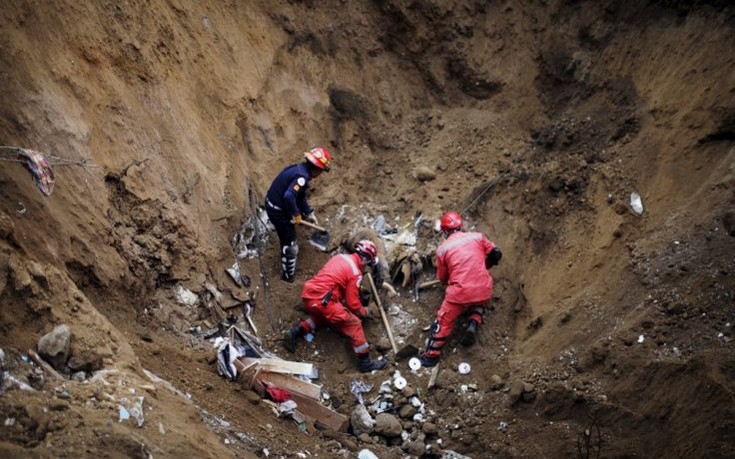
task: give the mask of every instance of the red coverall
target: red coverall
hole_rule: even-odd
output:
[[[351,254],[342,254],[332,257],[316,275],[305,283],[301,296],[309,317],[300,323],[307,333],[313,332],[318,328],[329,325],[339,329],[344,335],[350,337],[355,354],[369,353],[369,346],[366,340],[361,320],[367,313],[367,309],[361,305],[359,294],[359,284],[362,278],[362,261],[357,253]],[[331,290],[331,297],[324,306],[322,303],[325,297]]]
[[[443,283],[447,284],[444,300],[438,311],[426,353],[428,357],[438,357],[441,353],[441,349],[451,335],[454,324],[460,315],[468,309],[473,308],[469,318],[481,324],[486,304],[492,296],[493,281],[485,266],[486,256],[496,247],[483,233],[457,231],[449,236],[437,249],[437,278]]]

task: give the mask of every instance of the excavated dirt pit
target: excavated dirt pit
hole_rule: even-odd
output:
[[[735,300],[735,11],[727,1],[581,1],[497,2],[299,1],[203,2],[154,0],[149,2],[24,2],[5,5],[0,14],[0,135],[0,342],[2,369],[0,400],[0,454],[4,457],[355,457],[365,448],[381,458],[426,457],[735,457]],[[383,299],[398,346],[422,346],[443,294],[441,287],[422,290],[417,298],[399,263],[412,254],[422,262],[421,281],[432,279],[431,253],[441,239],[432,229],[435,219],[447,210],[461,211],[471,228],[484,232],[504,250],[502,263],[492,271],[496,287],[478,344],[468,349],[451,340],[432,389],[429,369],[410,370],[407,360],[396,361],[379,315],[364,323],[374,356],[383,353],[391,362],[385,371],[361,375],[347,340],[330,330],[321,331],[291,355],[282,348],[281,334],[302,317],[298,299],[303,282],[358,232],[384,228],[376,238],[400,296]],[[358,404],[354,382],[373,387],[362,396],[369,410],[385,411],[398,421],[400,432],[303,432],[292,420],[279,418],[255,391],[217,375],[212,340],[220,318],[212,291],[221,292],[227,305],[255,295],[253,319],[264,349],[283,358],[316,364],[329,407],[349,416]],[[275,232],[249,252],[243,246],[272,177],[316,144],[333,151],[334,169],[311,182],[310,202],[336,242],[331,254],[314,249],[301,229],[297,282],[281,283]],[[69,328],[69,345],[48,370],[34,360],[40,338],[63,324]],[[54,171],[55,185],[43,195],[18,148],[41,151]],[[240,256],[239,271],[251,284],[239,288],[227,272]],[[225,314],[246,330],[240,307]],[[400,372],[407,387],[386,391]]]

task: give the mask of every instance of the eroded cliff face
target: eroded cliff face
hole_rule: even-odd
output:
[[[735,84],[733,9],[724,2],[527,2],[523,4],[472,2],[227,2],[152,1],[148,2],[27,2],[5,5],[1,13],[0,128],[0,346],[5,353],[0,451],[9,456],[253,457],[254,453],[335,457],[367,447],[383,458],[449,450],[475,457],[568,457],[589,450],[608,456],[727,456],[731,450],[734,413],[733,305]],[[391,362],[390,372],[360,376],[344,339],[327,330],[293,356],[282,351],[280,333],[298,319],[299,288],[330,256],[309,248],[303,231],[296,284],[278,282],[279,258],[273,233],[261,257],[239,261],[252,286],[238,289],[224,271],[236,261],[236,233],[253,217],[274,174],[317,144],[333,151],[335,167],[312,182],[311,202],[338,241],[382,216],[395,229],[411,228],[419,213],[430,221],[452,208],[503,248],[504,260],[494,271],[495,292],[478,347],[449,346],[436,387],[426,391],[428,372],[410,372],[404,362]],[[265,347],[289,359],[315,362],[334,409],[349,415],[355,404],[349,382],[360,378],[376,386],[399,369],[432,413],[422,422],[402,420],[409,437],[400,441],[323,433],[304,435],[241,386],[220,378],[210,360],[212,345],[198,331],[219,320],[207,301],[209,284],[235,299],[246,291],[259,292],[254,319]],[[404,288],[391,317],[401,343],[420,345],[442,297],[441,289],[423,291],[418,301]],[[41,337],[62,323],[71,327],[69,361],[58,381],[25,358]],[[13,146],[44,152],[56,176],[52,195],[44,196]],[[383,325],[375,320],[364,326],[377,351],[388,349]],[[143,397],[144,424],[120,419],[120,406],[131,408]],[[428,254],[439,238],[424,227],[419,245]],[[633,191],[642,196],[643,214],[635,213],[629,202]],[[181,300],[182,287],[197,295],[193,306]],[[455,372],[460,361],[473,364],[469,376]],[[434,275],[427,256],[423,279]],[[401,251],[384,254],[392,265]]]

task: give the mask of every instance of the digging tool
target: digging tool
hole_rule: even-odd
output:
[[[441,281],[438,279],[433,279],[435,280],[428,281],[418,284],[417,289],[417,290],[421,290],[435,286],[441,284]]]
[[[375,298],[375,301],[377,305],[383,322],[388,334],[389,340],[393,351],[396,356],[399,352],[395,343],[392,332],[380,299],[379,294],[374,282],[372,275],[368,271],[365,275],[369,282],[371,290]]]
[[[329,233],[325,228],[312,223],[306,220],[302,220],[300,224],[311,228],[316,230],[309,238],[309,243],[321,251],[326,252],[328,245],[330,241],[331,237]]]
[[[251,300],[244,301],[239,301],[234,304],[221,307],[225,310],[229,310],[241,306],[243,307],[243,316],[246,320],[257,337],[258,333],[258,330],[252,318],[254,308]]]

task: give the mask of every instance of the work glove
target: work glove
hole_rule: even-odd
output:
[[[306,219],[315,225],[319,225],[318,219],[317,218],[315,214],[315,212],[313,212],[306,216]]]
[[[292,224],[299,225],[302,223],[302,218],[301,214],[297,214],[296,217],[295,215],[291,221]]]
[[[491,268],[494,266],[498,265],[502,257],[502,253],[499,248],[496,247],[487,255],[485,261],[485,265],[487,269]]]

